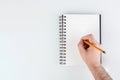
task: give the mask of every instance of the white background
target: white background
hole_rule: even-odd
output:
[[[105,68],[113,78],[115,80],[120,80],[120,61],[119,63],[120,57],[120,46],[119,48],[120,42],[120,8],[119,10],[120,5],[120,1],[118,0],[1,0],[0,3],[0,80],[83,80],[85,75],[83,71],[83,75],[79,75],[80,70],[79,67],[61,67],[57,65],[58,61],[59,50],[58,45],[59,47],[58,34],[58,16],[63,13],[101,13],[102,15],[102,43],[103,48],[107,51],[107,55],[103,55],[103,64]],[[89,79],[88,75],[87,78],[85,78],[89,80]]]

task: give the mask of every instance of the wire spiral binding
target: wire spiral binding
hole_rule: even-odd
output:
[[[64,15],[60,16],[59,17],[59,31],[60,43],[59,41],[60,45],[59,49],[60,47],[60,55],[59,59],[60,63],[58,64],[65,65],[66,63],[66,16],[62,16]]]

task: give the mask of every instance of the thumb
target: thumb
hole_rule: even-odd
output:
[[[82,38],[78,44],[79,51],[82,56],[86,51],[84,47],[84,44]]]

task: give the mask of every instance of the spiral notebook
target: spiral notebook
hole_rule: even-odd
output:
[[[78,49],[78,46],[77,45],[80,40],[81,37],[88,34],[93,34],[98,42],[101,43],[101,15],[99,14],[64,14],[59,17],[59,26],[60,42],[60,55],[59,64],[64,65],[72,66],[73,65],[85,65],[83,60],[82,59]]]

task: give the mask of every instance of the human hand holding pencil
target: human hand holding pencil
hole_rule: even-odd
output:
[[[97,42],[92,34],[88,34],[90,35],[83,36],[80,41],[78,45],[79,50],[82,57],[86,64],[91,67],[92,66],[99,66],[100,64],[100,51],[99,51],[96,49],[88,45],[85,44],[87,43],[84,43],[85,40],[88,41],[97,47],[101,48],[100,44]]]
[[[105,70],[102,66],[100,62],[100,52],[101,52],[105,53],[106,52],[102,50],[100,44],[97,42],[92,34],[88,34],[90,35],[87,35],[81,38],[80,43],[79,41],[78,48],[80,53],[84,61],[85,62],[92,73],[95,79],[96,80],[112,80],[112,79]]]

